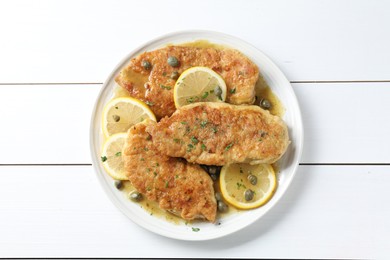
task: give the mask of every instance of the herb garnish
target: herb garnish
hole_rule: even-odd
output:
[[[107,157],[105,156],[101,156],[101,161],[103,162],[107,161]]]
[[[202,120],[200,124],[201,126],[203,128],[207,125],[208,121],[206,120],[203,121]]]
[[[171,87],[169,86],[167,86],[160,84],[160,87],[167,90],[171,90]]]
[[[231,143],[225,147],[225,151],[228,151],[233,145],[233,143]]]
[[[191,152],[194,147],[192,144],[189,144],[187,145],[188,149],[187,147],[187,152]]]
[[[192,227],[192,231],[195,232],[199,232],[200,230],[200,228],[196,228]]]
[[[114,155],[118,157],[121,156],[121,152],[118,152]]]
[[[198,145],[199,140],[194,136],[192,136],[191,139],[192,143],[196,145],[197,143]]]

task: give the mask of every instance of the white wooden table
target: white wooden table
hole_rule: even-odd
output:
[[[0,5],[0,121],[0,257],[118,257],[149,258],[200,257],[237,258],[390,258],[390,1],[181,1],[177,0],[155,1],[2,1]],[[184,242],[163,237],[145,230],[126,218],[110,201],[99,184],[92,167],[89,149],[89,126],[93,105],[104,80],[119,61],[134,48],[153,38],[170,32],[188,29],[203,29],[219,31],[241,38],[266,53],[281,69],[292,83],[302,110],[305,134],[304,151],[296,177],[281,202],[256,223],[233,235],[207,242]]]

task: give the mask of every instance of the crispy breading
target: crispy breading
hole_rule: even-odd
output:
[[[136,189],[150,200],[159,202],[160,208],[174,213],[187,220],[198,219],[206,219],[211,222],[215,221],[217,209],[212,179],[200,166],[188,163],[182,159],[174,158],[163,155],[155,148],[151,136],[145,131],[146,127],[157,124],[149,119],[135,125],[129,129],[127,141],[123,150],[122,154],[129,180]]]
[[[185,106],[179,109],[170,117],[163,118],[158,124],[148,126],[146,130],[152,137],[154,145],[161,153],[169,156],[185,158],[189,162],[208,165],[224,165],[232,163],[249,163],[253,164],[266,163],[274,163],[283,155],[287,148],[289,143],[289,138],[287,126],[279,117],[271,115],[268,111],[253,105],[248,106],[244,105],[238,106],[222,103],[202,102]]]
[[[169,116],[176,110],[173,98],[173,89],[177,78],[171,78],[173,72],[181,73],[188,68],[196,66],[202,66],[210,68],[222,76],[227,86],[227,95],[226,102],[234,104],[252,104],[255,99],[255,85],[259,76],[259,71],[257,66],[245,56],[237,50],[229,49],[201,48],[186,46],[169,46],[163,48],[148,52],[143,53],[132,59],[129,63],[119,74],[115,80],[119,85],[128,90],[130,95],[147,103],[158,119],[165,116]],[[167,62],[168,56],[173,56],[177,58],[180,63],[178,67],[171,67]],[[151,67],[146,69],[143,65],[144,62],[149,62]]]

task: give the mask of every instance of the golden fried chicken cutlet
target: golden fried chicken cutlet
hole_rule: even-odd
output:
[[[132,97],[139,99],[148,104],[158,119],[165,116],[169,116],[176,110],[173,98],[173,90],[177,77],[185,70],[191,67],[202,66],[210,68],[222,76],[227,86],[227,93],[226,102],[234,104],[252,104],[255,99],[255,85],[259,76],[259,70],[257,66],[239,51],[230,49],[201,48],[186,46],[169,46],[167,47],[144,53],[132,59],[128,65],[123,69],[115,79],[118,84],[127,90]],[[169,65],[167,61],[169,57],[176,57],[178,62],[176,67]]]
[[[208,165],[224,165],[232,163],[249,163],[253,164],[266,163],[274,163],[283,155],[287,148],[289,143],[289,139],[287,126],[279,117],[271,115],[268,111],[254,105],[246,106],[237,106],[224,103],[201,102],[185,106],[180,108],[170,117],[163,118],[158,124],[150,125],[145,129],[152,137],[155,147],[163,154],[174,157],[180,157],[185,158],[189,162]]]
[[[158,152],[153,143],[152,138],[145,130],[147,126],[151,126],[157,123],[150,120],[146,120],[133,126],[129,129],[127,141],[122,154],[129,180],[136,189],[150,200],[157,201],[162,209],[169,211],[187,220],[198,219],[205,219],[214,223],[216,217],[217,209],[212,179],[200,166],[188,163],[182,159],[169,157]]]

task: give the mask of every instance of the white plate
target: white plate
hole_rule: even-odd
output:
[[[90,135],[90,144],[93,166],[96,171],[98,178],[104,189],[114,204],[127,216],[134,222],[148,230],[167,237],[183,240],[207,240],[222,237],[235,232],[257,221],[275,205],[286,191],[292,180],[298,167],[303,145],[303,128],[299,106],[291,85],[284,75],[279,69],[268,57],[251,45],[239,39],[225,34],[207,31],[185,31],[166,35],[151,41],[134,50],[122,60],[110,75],[104,84],[97,99],[92,116]],[[101,117],[103,107],[112,96],[115,84],[114,79],[121,69],[134,57],[141,53],[161,47],[167,44],[188,42],[197,40],[207,40],[213,43],[221,44],[239,50],[257,64],[265,80],[284,106],[286,110],[283,119],[288,125],[291,143],[286,153],[279,162],[280,173],[278,180],[278,187],[272,199],[265,205],[256,209],[229,215],[221,220],[221,225],[206,223],[197,223],[193,225],[200,230],[194,233],[191,225],[177,224],[152,216],[136,204],[131,202],[119,191],[113,186],[113,181],[105,172],[100,162],[100,153],[102,144]]]

